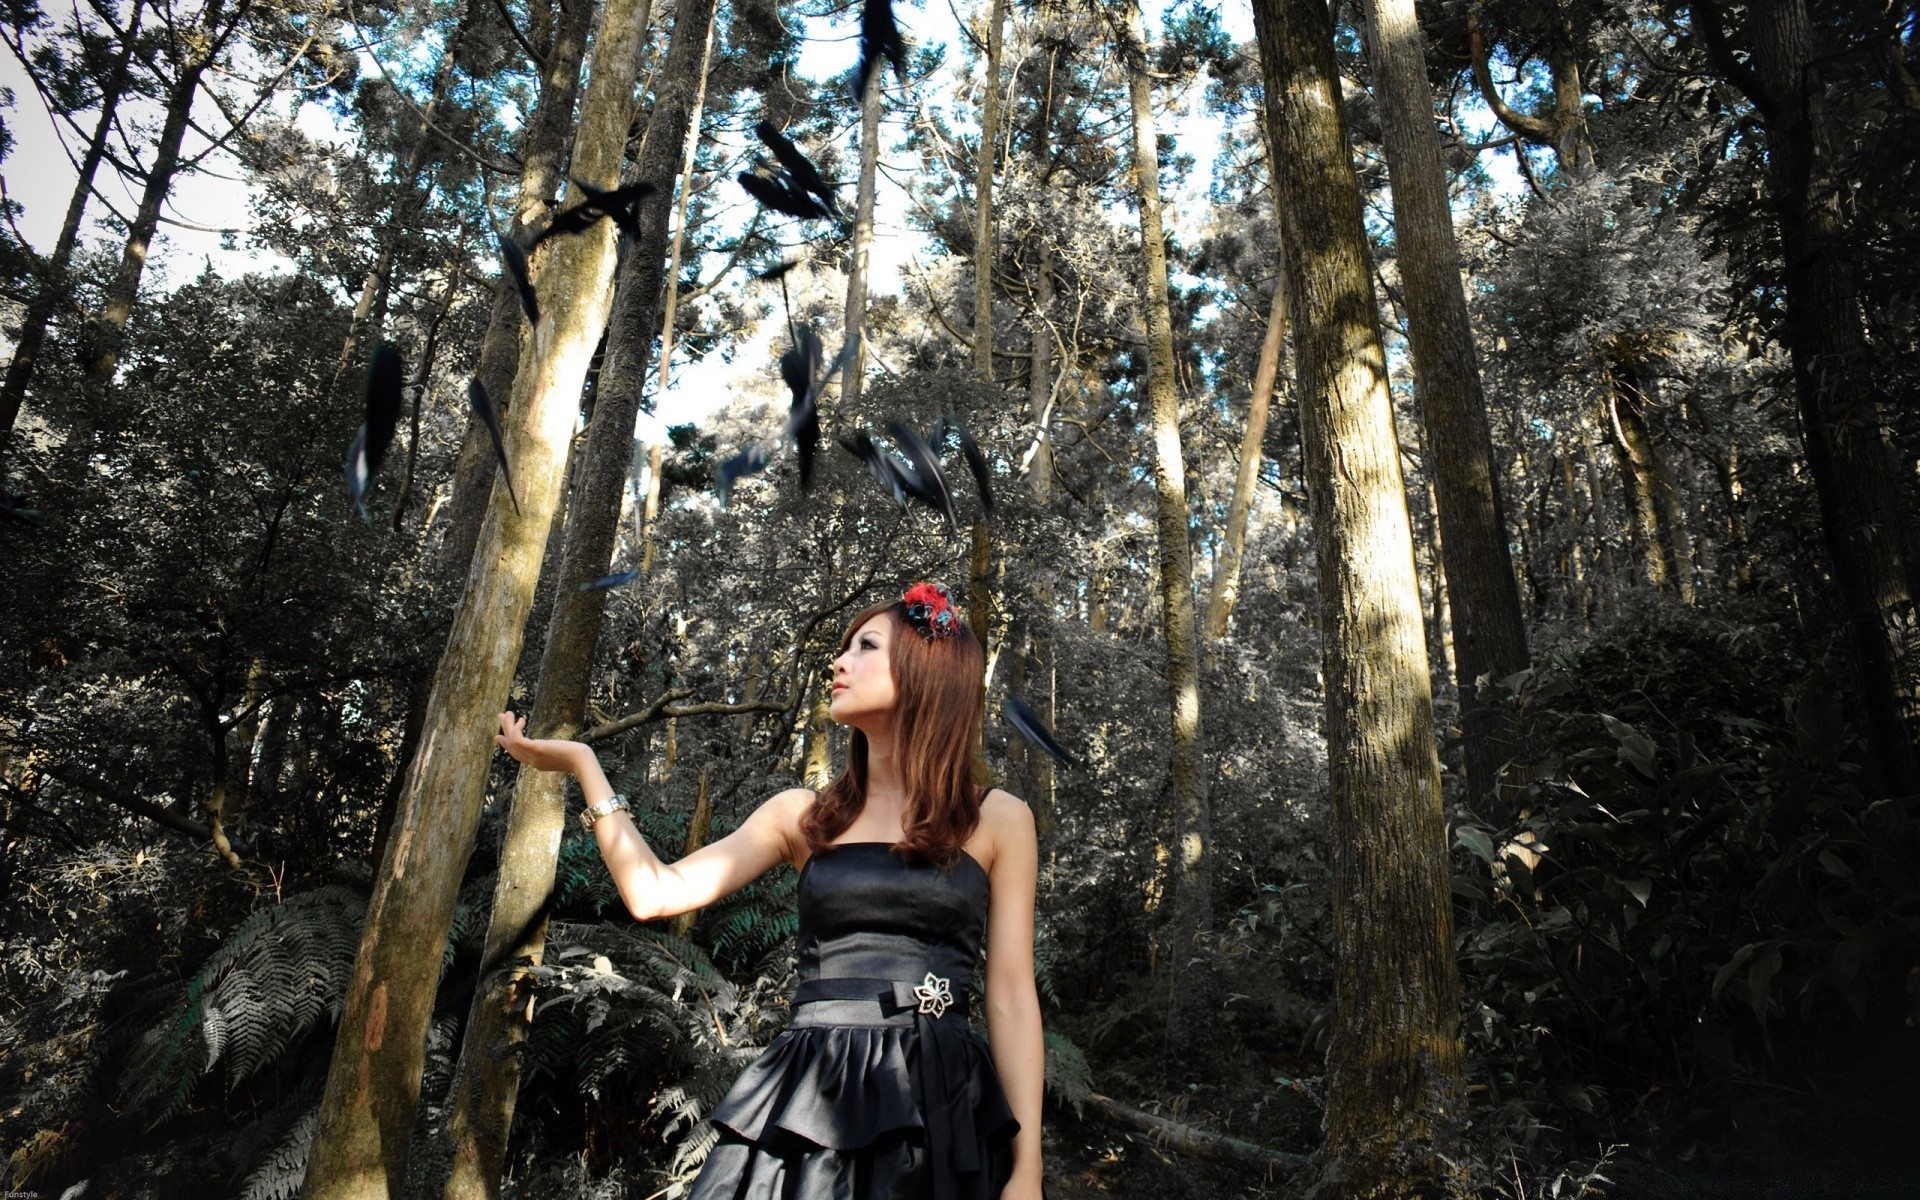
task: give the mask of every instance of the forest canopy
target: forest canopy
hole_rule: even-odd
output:
[[[924,579],[943,583],[987,654],[983,776],[1025,802],[1040,839],[1035,958],[1046,1033],[1047,1196],[1750,1195],[1920,1195],[1906,1147],[1920,1078],[1920,411],[1920,10],[1909,0],[1444,0],[978,0],[280,0],[9,0],[0,131],[0,883],[0,1136],[14,1193],[150,1196],[683,1195],[716,1141],[711,1109],[791,1016],[796,874],[784,864],[697,912],[637,921],[560,775],[497,754],[495,713],[591,746],[648,844],[670,861],[722,839],[776,792],[825,785],[848,761],[826,678],[848,618]]]

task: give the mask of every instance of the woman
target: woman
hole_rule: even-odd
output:
[[[921,583],[896,600],[870,606],[851,621],[834,664],[829,714],[851,730],[848,766],[823,792],[791,788],[764,801],[737,830],[669,865],[658,859],[623,812],[590,747],[574,741],[525,739],[523,718],[502,712],[497,742],[523,764],[577,774],[599,846],[620,893],[637,920],[654,920],[701,908],[741,888],[781,861],[799,869],[798,987],[792,1022],[745,1071],[711,1116],[720,1135],[689,1195],[700,1200],[1041,1200],[1040,1123],[1044,1054],[1032,955],[1037,843],[1033,818],[1024,801],[976,783],[984,667],[981,647],[939,586]],[[990,1045],[967,1028],[966,988],[986,938],[985,998]]]

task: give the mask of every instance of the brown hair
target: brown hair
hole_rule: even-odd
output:
[[[988,773],[981,755],[980,713],[984,695],[984,651],[965,621],[955,621],[954,635],[928,638],[908,618],[903,600],[874,603],[853,617],[839,643],[842,654],[860,628],[878,615],[891,618],[890,673],[896,689],[896,733],[906,797],[904,839],[893,848],[950,866],[977,825]],[[800,819],[800,828],[811,856],[843,833],[862,811],[866,798],[868,751],[867,736],[857,728],[850,733],[848,762],[841,774],[822,790]]]

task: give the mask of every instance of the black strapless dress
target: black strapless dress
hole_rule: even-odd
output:
[[[803,867],[798,882],[797,988],[792,1022],[743,1073],[711,1116],[720,1136],[689,1192],[689,1200],[996,1200],[1012,1172],[1012,1141],[1020,1126],[1007,1104],[987,1043],[967,1026],[966,990],[983,946],[990,883],[985,868],[964,852],[953,868],[906,860],[886,842],[845,842],[818,851]]]

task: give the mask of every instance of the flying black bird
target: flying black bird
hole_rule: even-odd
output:
[[[605,589],[620,586],[630,582],[637,578],[640,573],[636,570],[629,570],[621,572],[613,573],[579,585],[578,590],[583,593],[593,590]]]
[[[828,219],[834,215],[785,172],[770,176],[752,171],[745,171],[736,176],[742,187],[764,207],[802,219]]]
[[[756,442],[737,455],[720,464],[716,472],[716,488],[722,507],[726,506],[734,482],[740,477],[762,470],[770,462],[770,450],[767,442]]]
[[[1061,747],[1030,707],[1016,695],[1009,693],[1003,706],[1003,715],[1018,734],[1029,743],[1070,767],[1079,767],[1081,763]]]
[[[969,431],[965,427],[956,426],[962,451],[977,485],[984,515],[991,516],[994,507],[991,486],[991,474],[989,466],[979,446]]]
[[[905,46],[894,17],[891,0],[864,0],[860,38],[861,52],[854,84],[854,101],[863,104],[870,76],[883,56],[892,66],[897,79],[904,79]]]
[[[819,386],[816,382],[823,352],[818,338],[811,328],[803,327],[796,331],[794,345],[780,357],[780,374],[791,392],[790,414],[785,431],[796,443],[802,491],[810,491],[812,466],[820,431],[817,402]]]
[[[365,384],[365,416],[348,453],[346,471],[349,494],[365,521],[371,522],[364,504],[364,498],[393,438],[403,400],[403,368],[398,352],[387,342],[376,343],[371,354]]]
[[[903,422],[895,422],[889,426],[889,431],[900,446],[913,470],[907,481],[909,493],[946,516],[951,531],[957,531],[957,519],[950,489],[935,454],[912,428]]]
[[[763,119],[754,128],[755,134],[773,153],[794,185],[802,192],[818,198],[830,215],[836,218],[841,216],[834,195],[832,186],[827,183],[812,162],[789,140],[768,121]]]
[[[819,439],[818,399],[825,387],[851,360],[858,345],[858,333],[850,335],[833,361],[820,370],[822,351],[817,337],[810,328],[802,328],[796,335],[796,344],[781,359],[781,372],[794,397],[784,435],[795,441],[803,491],[810,490],[813,463]]]
[[[819,440],[818,397],[828,382],[846,365],[857,345],[857,335],[849,338],[833,361],[820,371],[822,351],[817,335],[804,326],[795,334],[795,344],[780,358],[780,372],[792,395],[789,415],[779,435],[753,445],[719,466],[716,474],[717,490],[724,507],[732,485],[738,478],[766,467],[781,439],[790,437],[796,444],[803,490],[810,490],[813,462]]]
[[[772,282],[781,281],[793,269],[807,260],[803,257],[791,260],[783,261],[754,275],[755,280],[763,282]]]
[[[470,409],[481,421],[487,429],[517,514],[521,511],[514,490],[502,431],[497,410],[478,377],[470,377],[468,391]]]
[[[521,306],[530,324],[537,326],[540,314],[537,295],[530,279],[527,257],[524,248],[510,235],[497,233],[504,267],[512,278],[519,295]]]
[[[583,232],[602,218],[611,218],[623,233],[637,240],[640,230],[635,210],[639,202],[653,194],[655,189],[651,184],[640,182],[607,190],[573,179],[573,185],[585,195],[585,199],[555,215],[547,227],[533,242],[536,246],[550,237]]]
[[[880,482],[890,490],[897,505],[905,509],[908,503],[908,469],[890,454],[878,447],[864,429],[838,435],[837,442],[852,455],[861,460]]]

